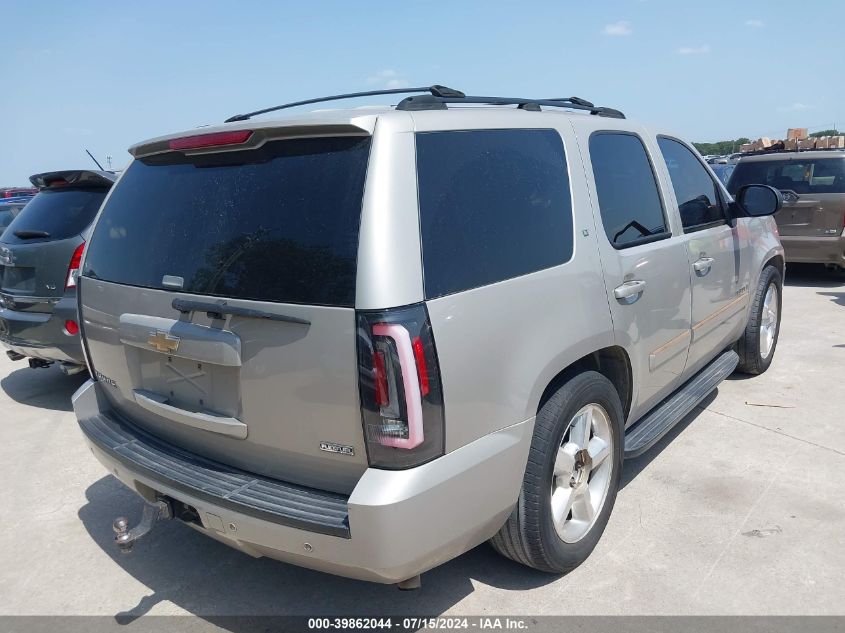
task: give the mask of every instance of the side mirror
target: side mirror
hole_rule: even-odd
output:
[[[781,192],[771,186],[756,184],[741,186],[734,197],[737,204],[748,216],[755,217],[769,216],[778,212],[783,207],[783,198]]]

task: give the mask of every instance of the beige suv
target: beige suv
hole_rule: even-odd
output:
[[[781,190],[784,201],[783,208],[775,217],[788,262],[819,263],[840,269],[845,268],[845,150],[818,150],[802,152],[782,152],[754,155],[741,158],[734,171],[728,184],[729,191],[733,194],[741,187],[751,184],[765,184]]]
[[[610,516],[625,459],[649,449],[734,370],[758,375],[770,366],[777,343],[784,262],[772,215],[780,208],[781,194],[764,184],[741,188],[732,199],[690,144],[580,99],[475,97],[434,85],[392,107],[328,111],[268,120],[240,114],[224,125],[151,139],[130,149],[134,157],[100,211],[78,284],[85,348],[93,378],[73,398],[79,424],[98,460],[149,503],[140,526],[116,521],[117,544],[126,551],[161,517],[173,517],[242,551],[350,577],[415,588],[421,573],[489,539],[501,554],[540,570],[561,574],[580,564],[595,547]]]

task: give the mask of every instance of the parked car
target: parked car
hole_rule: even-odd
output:
[[[21,196],[13,198],[0,199],[0,235],[25,206],[31,198],[27,196]]]
[[[788,262],[820,263],[840,270],[845,268],[845,152],[830,150],[795,152],[775,152],[744,157],[738,163],[728,184],[729,191],[734,193],[742,187],[752,183],[767,184],[782,191],[784,201],[783,208],[775,217]]]
[[[38,192],[37,188],[18,188],[13,187],[0,190],[0,199],[22,197],[29,197],[33,196]]]
[[[506,557],[550,573],[568,572],[588,557],[606,526],[618,489],[624,459],[645,452],[733,370],[761,374],[773,360],[780,321],[783,254],[771,215],[780,207],[780,194],[769,186],[745,186],[731,199],[690,144],[580,99],[545,100],[474,97],[437,85],[388,109],[326,111],[260,122],[238,114],[225,125],[157,138],[131,147],[133,160],[103,206],[83,262],[79,288],[84,340],[93,378],[74,395],[75,414],[91,450],[107,469],[147,501],[140,525],[115,520],[116,543],[126,551],[159,519],[172,517],[245,552],[355,578],[416,588],[421,573],[487,540]]]
[[[47,367],[58,361],[66,374],[78,373],[86,368],[80,341],[76,299],[76,277],[88,230],[115,177],[109,172],[81,170],[67,170],[33,175],[30,180],[40,191],[10,223],[0,238],[0,342],[7,350],[7,356],[13,360],[29,359],[30,368]]]
[[[712,164],[711,167],[713,171],[723,184],[727,184],[731,175],[735,168],[735,164],[724,164],[719,163],[715,164]]]

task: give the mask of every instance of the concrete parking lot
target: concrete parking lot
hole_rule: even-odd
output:
[[[203,616],[255,614],[532,614],[845,614],[845,566],[845,277],[814,267],[793,267],[788,271],[781,336],[774,364],[764,377],[729,379],[650,453],[625,464],[624,483],[606,533],[588,562],[565,577],[546,576],[500,558],[486,544],[424,575],[422,590],[414,592],[339,578],[241,554],[174,521],[160,526],[128,555],[120,555],[112,543],[111,521],[120,513],[137,519],[142,503],[99,465],[86,449],[71,410],[70,396],[85,378],[63,376],[57,369],[33,370],[0,358],[0,504],[4,523],[0,538],[0,614],[195,614]]]

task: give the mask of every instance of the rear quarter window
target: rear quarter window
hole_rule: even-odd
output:
[[[183,278],[182,291],[196,294],[273,302],[339,306],[354,306],[358,238],[363,191],[370,144],[369,138],[347,137],[339,138],[307,138],[269,142],[257,149],[206,154],[188,157],[175,152],[134,160],[112,193],[93,234],[82,275],[127,285],[163,289],[164,276]]]
[[[61,188],[52,190],[48,189],[40,192],[17,214],[10,214],[14,217],[3,234],[3,240],[7,243],[32,243],[42,241],[62,240],[79,235],[92,223],[109,189],[81,189]],[[41,231],[48,233],[49,237],[32,239],[22,239],[15,236],[15,232],[30,232]]]
[[[420,219],[426,297],[430,299],[516,277],[562,264],[570,259],[573,249],[572,209],[565,153],[559,132],[545,129],[505,129],[417,133],[416,140]]]

